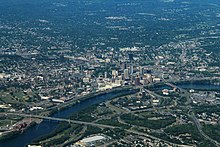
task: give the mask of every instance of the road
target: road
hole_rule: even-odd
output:
[[[181,146],[186,147],[193,147],[189,145],[189,146],[182,145],[180,144],[176,144],[160,138],[155,137],[146,133],[141,133],[143,132],[136,131],[132,129],[125,129],[125,131],[131,133],[142,136],[146,137],[160,141],[168,143],[174,145],[181,147]],[[118,116],[118,121],[122,124],[128,125],[128,126],[130,125],[125,122],[119,117]],[[131,125],[130,126],[139,128],[140,129],[150,129],[148,128],[139,126]]]
[[[157,98],[168,98],[163,96],[162,96],[156,93],[145,88],[144,91],[150,94],[152,97]]]
[[[19,113],[0,113],[0,115],[5,115],[20,116],[24,117],[37,118],[51,120],[53,120],[58,121],[71,123],[83,125],[88,125],[104,128],[108,128],[113,129],[118,128],[118,127],[106,125],[99,124],[91,122],[86,122],[73,120],[69,119],[59,118],[44,116],[36,115],[27,114]]]
[[[84,95],[78,96],[71,100],[67,102],[59,104],[59,105],[51,107],[46,109],[48,111],[53,110],[57,110],[65,108],[74,104],[79,101],[84,100],[91,97],[95,97],[99,95],[110,93],[114,92],[127,90],[127,91],[131,90],[135,90],[136,89],[130,86],[125,86],[123,87],[113,88],[113,89],[102,91],[97,92],[93,92],[87,95]],[[40,113],[42,111],[43,112],[46,110],[39,110]]]
[[[203,132],[202,127],[200,123],[193,112],[190,110],[191,108],[189,104],[190,104],[192,100],[191,101],[190,94],[187,90],[186,90],[179,87],[171,83],[167,83],[165,84],[174,88],[176,88],[185,93],[185,94],[187,98],[186,106],[187,105],[185,108],[186,109],[189,111],[189,115],[188,113],[189,117],[193,118],[192,119],[194,124],[199,132],[204,138],[208,140],[214,144],[218,147],[220,147],[220,143],[214,140],[207,135]]]
[[[42,119],[53,120],[58,121],[71,123],[83,125],[88,125],[104,128],[108,128],[112,129],[119,128],[121,127],[117,127],[108,125],[104,125],[91,122],[76,121],[74,120],[59,118],[49,117],[45,116],[35,115],[19,113],[0,113],[0,115],[4,115],[19,116],[25,117],[38,118]],[[143,133],[136,131],[132,130],[124,129],[124,131],[147,137],[161,141],[162,141],[172,144],[180,146],[182,145],[172,143],[168,141],[155,137],[145,133]]]
[[[122,109],[113,105],[110,103],[112,101],[108,101],[105,103],[107,107],[108,107],[112,110],[116,111],[117,114],[127,113],[130,112],[124,109]]]
[[[192,119],[197,128],[197,129],[202,136],[214,144],[218,147],[220,147],[220,143],[214,140],[207,135],[203,132],[202,127],[200,123],[193,112],[190,112],[190,116]]]
[[[162,139],[149,135],[145,133],[139,132],[138,131],[125,129],[126,132],[127,130],[127,132],[142,136],[143,136],[157,140],[165,142],[176,146],[183,147],[194,147],[189,145],[184,145],[172,143],[168,141]]]
[[[187,101],[185,103],[186,106],[189,106],[192,102],[191,98],[190,97],[190,93],[186,90],[171,83],[165,83],[166,85],[171,87],[174,88],[179,89],[181,93],[182,92],[183,92],[187,99]]]

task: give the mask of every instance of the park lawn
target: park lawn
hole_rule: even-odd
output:
[[[4,102],[5,103],[10,104],[14,104],[18,102],[15,100],[14,100],[13,96],[9,93],[2,91],[0,91],[0,100]]]

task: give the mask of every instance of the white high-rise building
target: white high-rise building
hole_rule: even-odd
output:
[[[124,77],[125,79],[129,79],[129,70],[128,69],[124,69]]]
[[[104,77],[106,80],[107,76],[107,72],[104,73]]]
[[[114,70],[112,70],[112,77],[115,78],[118,76],[118,71]]]

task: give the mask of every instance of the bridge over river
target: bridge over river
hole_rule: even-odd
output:
[[[88,125],[104,128],[109,128],[113,129],[118,127],[113,126],[100,124],[91,122],[78,121],[69,119],[59,118],[46,116],[36,115],[29,114],[19,113],[0,113],[0,115],[4,115],[8,116],[6,115],[15,116],[20,116],[25,117],[36,118],[49,120],[53,120],[62,122],[66,122],[71,123],[83,125]]]

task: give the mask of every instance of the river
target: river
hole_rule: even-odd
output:
[[[182,84],[178,84],[176,85],[184,89],[188,89],[201,90],[220,90],[220,85],[209,84],[205,84],[193,83],[186,83]]]
[[[38,138],[43,135],[47,134],[54,130],[58,125],[59,124],[53,121],[44,120],[43,122],[28,129],[23,133],[5,142],[1,143],[0,142],[0,146],[9,147],[23,147],[28,144],[30,144],[33,140]],[[66,118],[73,113],[79,111],[88,107],[92,105],[100,103],[109,99],[111,99],[118,96],[124,94],[128,94],[132,92],[130,91],[123,91],[121,92],[113,92],[93,97],[81,102],[74,105],[73,106],[66,109],[60,111],[52,115],[52,117]],[[187,83],[183,83],[185,84],[178,84],[179,87],[189,89],[201,89],[216,90],[220,90],[220,85],[212,85],[208,84],[204,85],[205,84]],[[165,88],[169,88],[166,86],[162,86],[158,88],[160,89]]]
[[[35,139],[39,138],[39,137],[49,133],[54,130],[55,130],[59,123],[58,123],[54,121],[44,120],[44,121],[28,129],[23,133],[11,139],[4,142],[0,143],[0,147],[23,147],[28,144],[29,144]],[[92,105],[97,104],[121,95],[126,94],[133,93],[133,91],[128,91],[130,90],[126,91],[116,92],[112,92],[105,94],[100,95],[93,97],[92,97],[74,105],[71,107],[69,107],[53,114],[52,117],[67,118],[73,113],[79,111],[88,107]]]
[[[220,90],[220,85],[209,84],[193,83],[177,83],[179,84],[174,84],[177,86],[184,89],[188,89],[201,90]],[[152,88],[152,90],[161,90],[166,89],[170,90],[174,88],[171,87],[166,85],[162,85],[155,88]]]

